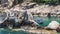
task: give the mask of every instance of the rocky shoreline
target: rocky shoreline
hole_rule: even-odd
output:
[[[30,29],[19,28],[17,29],[12,29],[12,31],[24,31],[28,33],[39,34],[57,34],[56,30],[51,30],[39,29],[34,29],[37,27],[29,27],[31,28],[27,27],[28,28]],[[25,26],[25,28],[26,28],[26,27]],[[52,33],[52,31],[53,31],[53,32]]]
[[[51,13],[51,16],[53,16],[53,17],[60,17],[60,5],[57,5],[57,6],[49,6],[49,5],[45,5],[44,3],[43,5],[39,5],[35,3],[28,3],[28,6],[26,2],[24,6],[24,3],[16,5],[14,7],[11,8],[5,7],[4,8],[3,7],[0,8],[0,11],[2,13],[3,16],[5,15],[5,13],[6,13],[6,16],[5,17],[3,17],[5,19],[3,22],[1,21],[3,23],[3,25],[7,25],[9,29],[10,28],[12,31],[21,31],[22,30],[30,33],[34,33],[35,34],[36,33],[36,34],[57,34],[56,29],[59,27],[59,23],[58,22],[54,21],[54,24],[51,24],[49,27],[54,30],[46,30],[46,29],[37,29],[37,27],[29,27],[34,24],[34,26],[37,26],[36,22],[33,19],[34,16],[38,16],[38,17],[47,17],[47,15],[48,13]],[[27,21],[25,21],[25,24],[23,19],[23,24],[21,24],[22,22],[21,22],[23,18],[22,15],[24,12],[27,11],[29,19]],[[5,20],[7,20],[7,19],[5,19],[5,17],[9,18],[10,19],[10,22],[9,21],[5,23]],[[19,28],[16,29],[13,29],[11,27],[14,27],[14,26],[17,27],[18,26]],[[25,25],[28,23],[27,27],[26,26],[22,26],[20,27],[20,25],[26,24]],[[10,17],[10,16],[14,16],[14,17]],[[4,13],[4,12],[6,12]],[[14,21],[14,20],[16,20]],[[13,24],[11,25],[11,24]],[[30,25],[28,26],[28,25]],[[12,26],[10,27],[10,26]],[[17,16],[17,17],[16,16]],[[1,17],[2,18],[2,17]],[[3,23],[4,22],[4,23]],[[5,23],[5,24],[4,23]],[[7,25],[8,24],[8,25]],[[58,24],[58,25],[57,24]],[[51,26],[52,25],[52,26]],[[50,26],[51,26],[51,27]],[[55,29],[56,28],[56,29]],[[60,29],[60,28],[59,29]],[[55,30],[54,29],[55,29]],[[48,32],[48,33],[47,33]]]

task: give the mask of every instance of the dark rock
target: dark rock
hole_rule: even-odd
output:
[[[57,28],[56,31],[59,32],[60,32],[60,28]]]
[[[12,19],[14,18],[10,19],[9,18],[10,26],[11,24],[13,28],[19,28],[21,26],[19,25],[20,23],[15,21],[16,18]]]
[[[34,23],[27,20],[22,20],[21,24],[22,26],[31,25]]]

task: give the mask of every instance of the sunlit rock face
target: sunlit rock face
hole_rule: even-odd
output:
[[[13,4],[13,1],[15,0],[8,0],[9,4],[8,8],[9,6],[10,8]]]
[[[50,23],[48,23],[50,24],[46,27],[52,29],[57,29],[59,27],[59,23],[57,21],[53,21]]]
[[[26,9],[29,9],[34,8],[40,5],[36,4],[37,3],[31,3],[27,2],[25,3],[20,4]]]
[[[9,4],[8,8],[14,7],[14,6],[23,2],[23,0],[8,0]]]

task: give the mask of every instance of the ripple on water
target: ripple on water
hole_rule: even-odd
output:
[[[21,31],[12,31],[8,29],[1,28],[0,30],[0,34],[29,34],[27,32]]]

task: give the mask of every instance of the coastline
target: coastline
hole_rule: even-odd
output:
[[[40,29],[27,29],[20,28],[16,29],[12,29],[12,31],[24,31],[28,33],[30,33],[41,34],[41,33],[44,34],[57,34],[56,30],[52,30]],[[31,28],[32,28],[32,27],[31,26]]]

